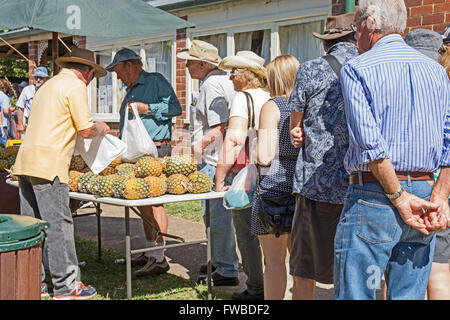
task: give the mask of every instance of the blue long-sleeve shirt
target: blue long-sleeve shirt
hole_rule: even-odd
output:
[[[172,117],[181,115],[182,111],[180,103],[171,85],[161,73],[148,73],[143,70],[136,83],[131,87],[127,89],[127,93],[121,105],[120,112],[120,122],[119,126],[120,134],[122,135],[125,113],[125,107],[128,101],[142,102],[149,105],[149,114],[140,114],[141,119],[150,136],[154,141],[171,140],[172,122]],[[133,116],[130,112],[129,117]]]
[[[341,70],[341,84],[349,133],[349,147],[343,162],[348,172],[369,171],[368,163],[375,160],[389,158],[397,171],[410,171],[433,172],[442,166],[450,166],[450,83],[443,67],[429,58],[408,46],[398,34],[390,34],[378,40],[371,50],[349,61]]]

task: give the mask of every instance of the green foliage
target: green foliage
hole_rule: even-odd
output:
[[[28,78],[28,62],[24,60],[19,60],[4,58],[0,58],[0,77],[23,78]]]

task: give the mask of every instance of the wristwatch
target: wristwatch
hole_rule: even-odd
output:
[[[400,191],[398,191],[394,193],[385,193],[386,197],[390,200],[393,200],[398,198],[402,195],[405,190],[403,186],[401,186],[399,190]]]

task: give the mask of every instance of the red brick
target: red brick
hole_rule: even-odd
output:
[[[428,14],[432,13],[433,6],[431,4],[429,5],[414,7],[410,8],[411,16],[421,15]]]
[[[404,1],[407,8],[411,7],[420,6],[423,4],[423,0],[406,0]]]
[[[428,26],[423,26],[411,27],[409,31],[411,31],[415,29],[419,29],[419,28],[432,30],[433,29],[431,25],[426,25]]]
[[[445,22],[445,18],[444,14],[440,13],[438,14],[426,15],[422,17],[422,24],[424,25],[437,24],[441,24]]]
[[[447,26],[448,25],[444,23],[444,24],[433,25],[433,31],[440,32],[442,32]]]
[[[407,27],[417,26],[421,25],[421,21],[422,17],[420,16],[416,16],[414,17],[408,17],[407,22]]]
[[[450,22],[450,13],[447,13],[446,16],[446,22]]]
[[[433,7],[433,13],[445,13],[450,12],[450,2],[446,2],[446,3],[439,4],[435,4]]]
[[[446,1],[447,0],[424,0],[424,3],[422,4],[426,5],[429,4],[442,3]]]

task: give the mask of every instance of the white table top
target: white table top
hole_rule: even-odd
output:
[[[212,191],[207,193],[193,194],[189,193],[178,195],[166,194],[162,196],[142,199],[136,200],[130,200],[117,198],[107,197],[100,197],[95,195],[83,193],[73,192],[69,192],[70,198],[78,200],[95,202],[112,205],[128,207],[133,207],[155,205],[160,205],[169,203],[198,200],[204,200],[219,199],[224,197],[225,192],[216,192]],[[18,181],[17,181],[10,178],[6,180],[6,183],[13,186],[18,187]]]

